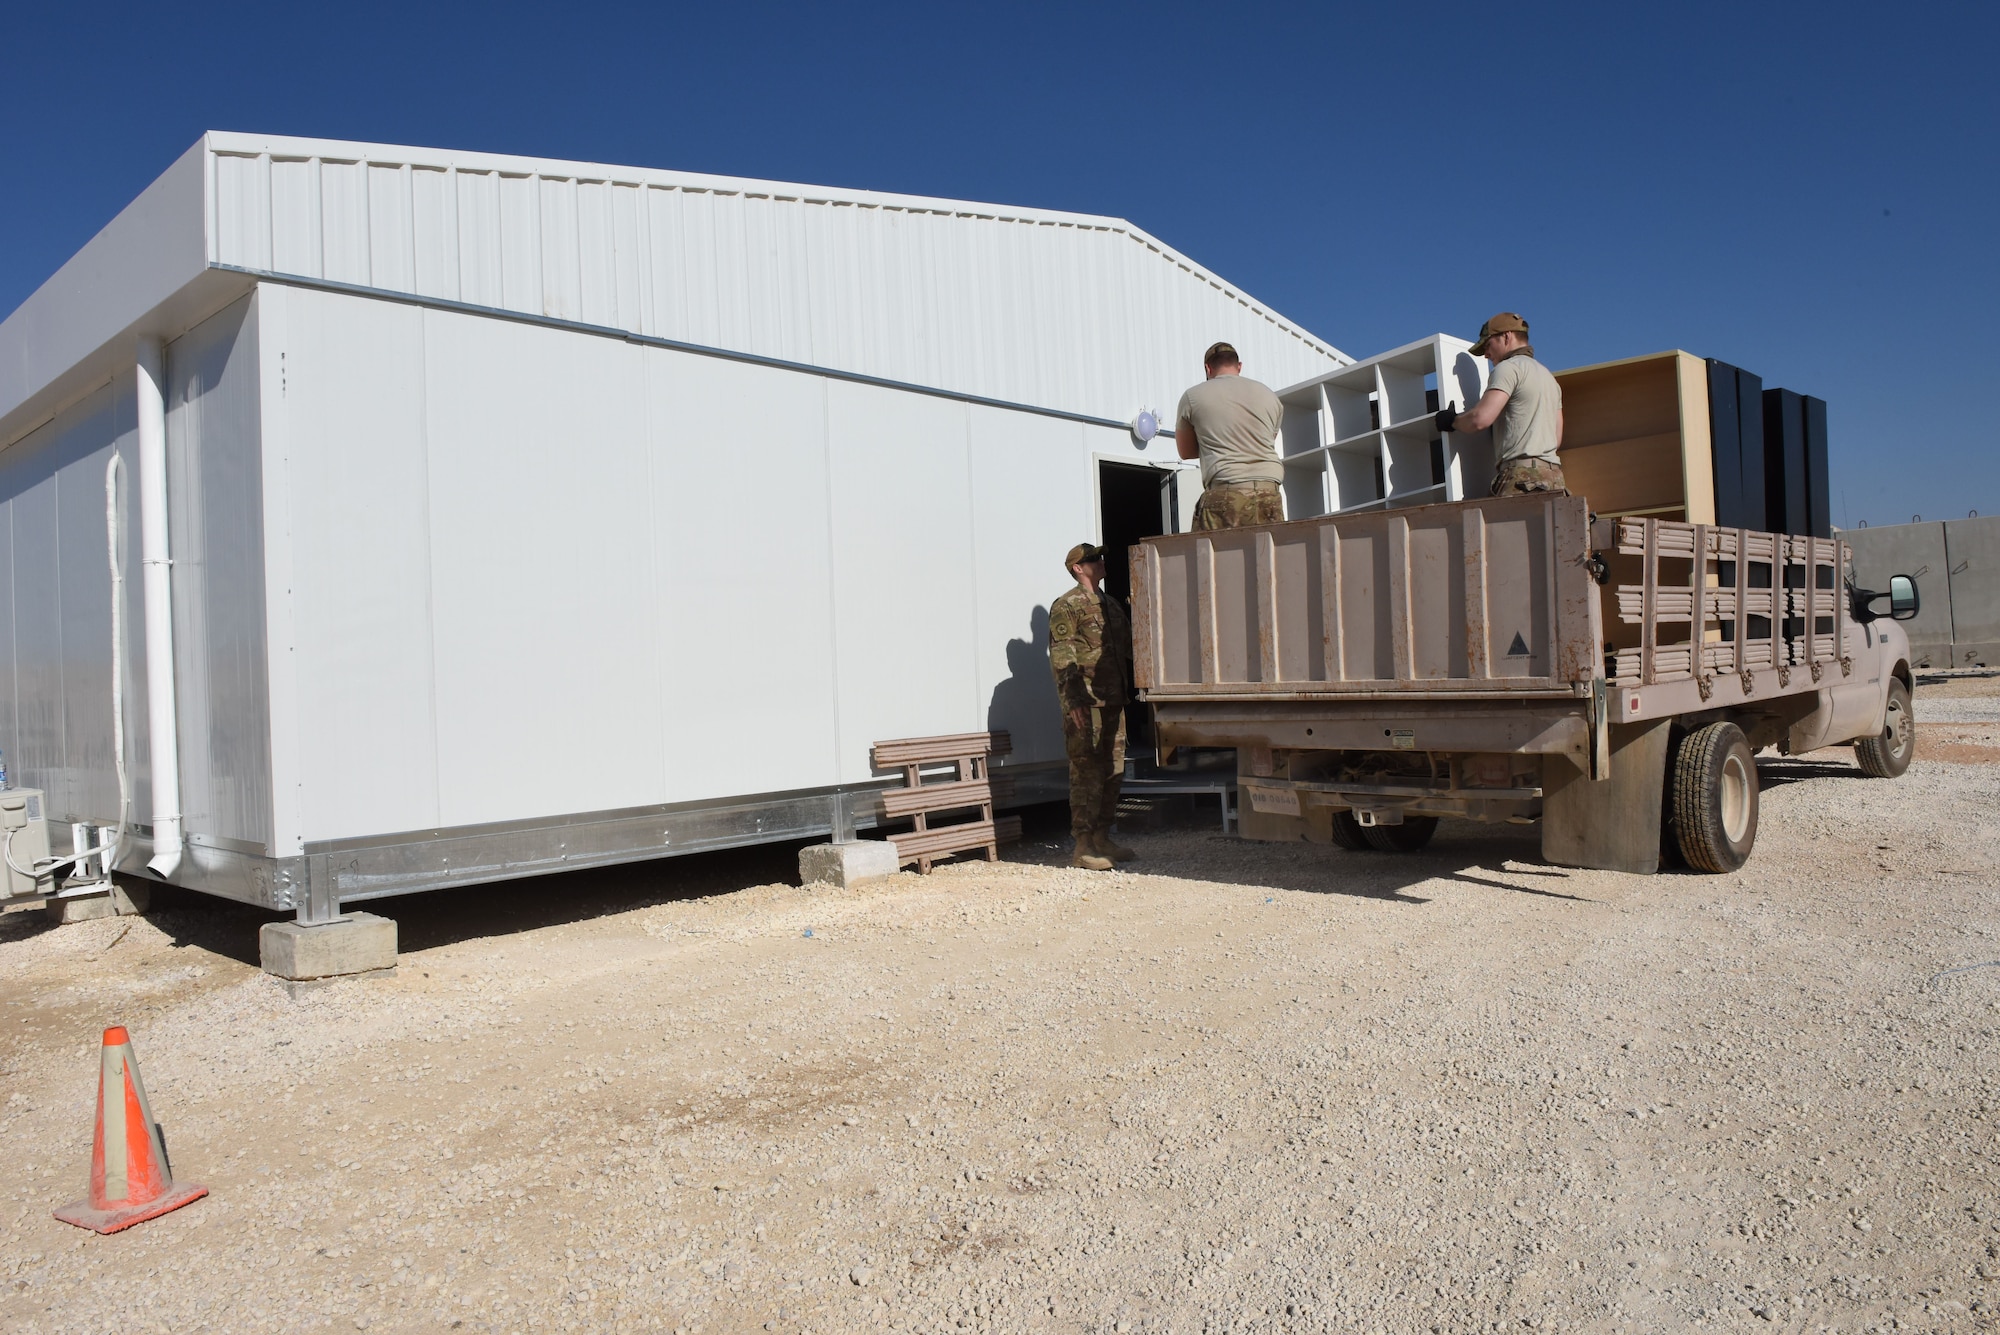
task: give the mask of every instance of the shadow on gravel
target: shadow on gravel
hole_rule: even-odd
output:
[[[1537,878],[1560,883],[1572,877],[1570,869],[1519,864],[1540,862],[1539,831],[1526,827],[1445,826],[1425,850],[1406,854],[1345,850],[1330,845],[1249,841],[1217,831],[1213,805],[1176,798],[1161,802],[1162,811],[1130,821],[1121,815],[1120,829],[1138,833],[1207,834],[1202,851],[1181,857],[1150,850],[1127,869],[1131,874],[1173,876],[1257,889],[1355,897],[1409,905],[1429,904],[1430,898],[1410,891],[1428,881],[1458,881],[1539,896],[1597,903],[1580,896],[1468,874]],[[1007,860],[1049,866],[1065,866],[1069,853],[1065,808],[1054,807],[1066,820],[1060,825],[1030,823],[1022,845],[1009,853]]]
[[[1569,900],[1576,902],[1596,904],[1606,902],[1591,897],[1565,893],[1556,890],[1512,884],[1462,872],[1450,873],[1450,879],[1491,888],[1538,896]],[[1546,875],[1550,873],[1512,869],[1508,874],[1521,875]]]
[[[779,882],[796,884],[800,840],[657,859],[634,864],[561,873],[350,903],[345,910],[372,912],[397,922],[399,951],[419,951],[463,941],[512,935],[663,903],[693,899]],[[254,967],[260,966],[258,934],[263,924],[291,917],[172,886],[153,885],[148,920],[169,937],[174,947],[192,947]],[[1,939],[18,939],[48,927],[38,913],[30,926],[12,922],[29,914],[9,914],[0,929]]]
[[[359,903],[348,907],[392,918],[397,922],[399,951],[418,951],[469,940],[508,936],[661,904],[691,900],[776,883],[798,883],[798,852],[808,841],[799,840],[684,855],[629,864],[438,890]]]
[[[1868,778],[1851,760],[1815,760],[1796,757],[1782,758],[1759,758],[1756,763],[1760,792],[1791,783],[1816,779],[1850,780]]]

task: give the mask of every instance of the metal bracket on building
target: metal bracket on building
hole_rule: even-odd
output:
[[[326,854],[313,854],[306,858],[304,894],[297,900],[297,921],[302,925],[318,925],[337,921],[340,916],[340,907],[335,888],[330,856]]]

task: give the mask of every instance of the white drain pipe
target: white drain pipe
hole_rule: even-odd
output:
[[[166,466],[164,347],[158,339],[140,339],[137,354],[138,469],[142,531],[143,602],[146,634],[154,855],[146,865],[160,877],[170,879],[180,864],[183,849],[174,658]]]

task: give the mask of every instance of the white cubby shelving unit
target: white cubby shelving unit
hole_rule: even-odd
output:
[[[1293,519],[1358,510],[1454,501],[1485,493],[1494,468],[1490,432],[1438,434],[1433,424],[1440,396],[1463,410],[1476,402],[1486,389],[1488,366],[1465,341],[1439,333],[1279,391],[1285,410],[1282,438],[1286,514]]]

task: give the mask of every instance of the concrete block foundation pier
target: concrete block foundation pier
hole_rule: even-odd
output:
[[[260,966],[293,995],[348,977],[386,976],[394,972],[399,946],[395,921],[360,911],[319,923],[277,922],[264,924],[260,932]]]

